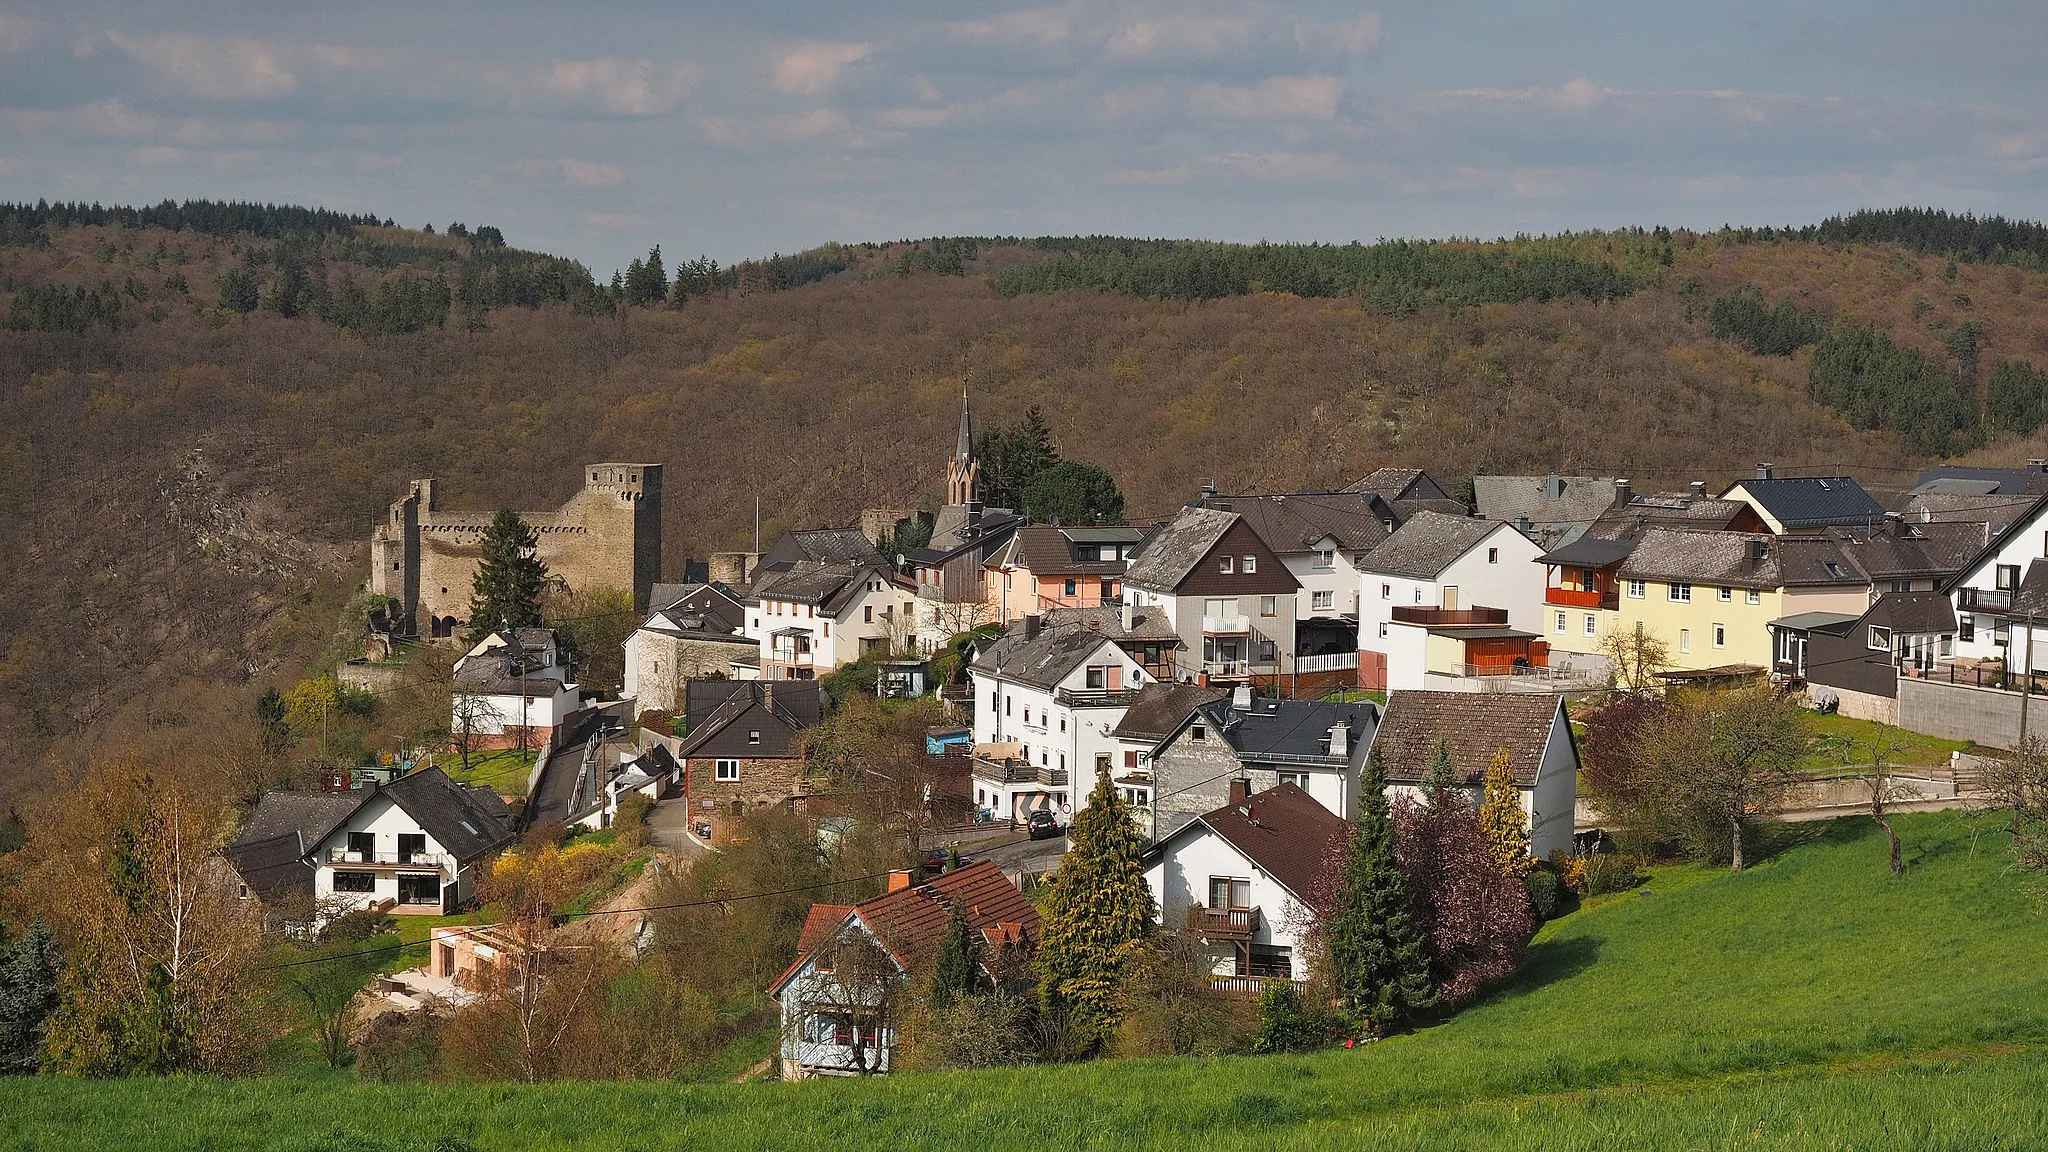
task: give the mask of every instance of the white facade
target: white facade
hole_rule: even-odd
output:
[[[863,587],[834,614],[823,611],[816,605],[765,596],[747,609],[745,634],[758,642],[763,676],[772,665],[785,673],[777,678],[810,678],[822,676],[856,660],[870,647],[889,648],[892,643],[906,645],[916,637],[915,594],[899,585],[880,569],[872,569],[858,577]]]
[[[509,730],[556,727],[562,717],[576,710],[580,702],[580,692],[575,684],[564,684],[557,690],[539,691],[524,697],[517,693],[456,693],[451,706],[451,730],[461,732],[466,719],[470,733],[482,736],[502,736]]]
[[[1367,566],[1361,570],[1359,594],[1360,648],[1380,651],[1394,607],[1424,607],[1456,610],[1483,606],[1507,610],[1509,627],[1544,635],[1546,568],[1537,561],[1544,551],[1511,525],[1502,523],[1430,580],[1376,573]]]
[[[1288,949],[1289,978],[1302,981],[1309,976],[1307,954],[1301,940],[1311,917],[1305,905],[1288,889],[1228,841],[1198,821],[1166,840],[1145,872],[1162,923],[1170,932],[1184,925],[1187,907],[1197,904],[1210,906],[1212,880],[1248,880],[1250,905],[1260,910],[1259,926],[1248,941],[1254,949]],[[1232,948],[1211,946],[1202,950],[1215,976],[1234,975],[1237,956]]]
[[[773,994],[779,1002],[781,1022],[780,1054],[784,1079],[799,1079],[822,1075],[859,1075],[855,1041],[863,1048],[869,1074],[887,1074],[895,1038],[895,1028],[883,1024],[874,1038],[863,1033],[873,1024],[849,1017],[849,1011],[873,999],[834,981],[831,973],[819,971],[817,964],[819,949],[806,956]],[[866,932],[858,913],[850,914],[850,924],[840,931]]]
[[[1302,586],[1296,596],[1295,619],[1351,617],[1357,613],[1362,585],[1362,562],[1366,553],[1348,551],[1338,546],[1334,538],[1326,537],[1304,552],[1280,552],[1282,562]]]
[[[2027,625],[2010,625],[2006,613],[2029,567],[2048,554],[2048,540],[2035,527],[2039,519],[2030,515],[2009,527],[1994,549],[1959,577],[1950,593],[1958,623],[1954,653],[1958,659],[2007,659],[2009,669],[2019,673],[2048,666],[2048,620],[2033,627],[2031,666],[2029,670]]]
[[[1114,773],[1120,770],[1125,745],[1111,735],[1124,716],[1130,695],[1153,679],[1112,639],[1105,636],[1090,654],[1050,689],[980,667],[969,670],[975,697],[973,739],[975,746],[1017,744],[1022,762],[1034,771],[1025,779],[1003,780],[992,774],[991,767],[977,762],[973,784],[977,811],[990,809],[998,819],[1018,820],[1029,811],[1042,808],[1058,812],[1064,825],[1093,788],[1097,762],[1106,762]],[[1065,783],[1051,783],[1065,773]]]
[[[473,894],[475,866],[464,868],[391,799],[382,795],[372,797],[326,836],[315,852],[314,894],[320,908],[348,910],[366,909],[385,900],[397,901],[395,911],[434,914],[450,912]]]

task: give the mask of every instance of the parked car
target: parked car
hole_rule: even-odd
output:
[[[1055,814],[1051,811],[1039,810],[1029,814],[1026,821],[1026,829],[1030,838],[1034,840],[1050,838],[1060,835],[1063,831]]]

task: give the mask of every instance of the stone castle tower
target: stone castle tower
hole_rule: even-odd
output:
[[[520,513],[538,538],[538,555],[551,573],[573,589],[630,588],[637,609],[645,611],[651,587],[660,577],[662,465],[640,463],[586,464],[580,491],[554,513]],[[372,536],[370,592],[396,600],[398,627],[411,623],[417,635],[438,637],[451,635],[466,622],[474,574],[481,557],[482,537],[492,518],[492,512],[449,512],[438,507],[434,479],[413,480],[407,496],[393,503]]]

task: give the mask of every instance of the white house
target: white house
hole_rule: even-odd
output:
[[[979,652],[969,669],[975,701],[973,783],[976,809],[993,812],[998,819],[1021,821],[1033,810],[1054,810],[1064,823],[1085,801],[1099,766],[1115,768],[1123,748],[1114,734],[1136,692],[1155,679],[1121,644],[1122,634],[1111,611],[1061,610],[1043,616],[1029,615]]]
[[[1203,507],[1234,512],[1265,542],[1299,584],[1294,613],[1297,622],[1294,673],[1334,672],[1356,667],[1358,605],[1363,558],[1393,531],[1393,514],[1376,494],[1361,492],[1333,493],[1275,493],[1245,496],[1222,496],[1206,488],[1198,504]]]
[[[735,659],[744,659],[758,672],[759,640],[746,633],[747,604],[722,583],[681,585],[655,584],[655,609],[624,642],[623,694],[634,701],[634,718],[649,710],[678,711],[683,706],[684,684],[696,677],[720,675],[738,679]]]
[[[1192,820],[1146,849],[1146,876],[1163,926],[1183,933],[1202,951],[1216,991],[1254,993],[1269,979],[1305,980],[1309,974],[1302,936],[1309,923],[1308,904],[1350,826],[1294,784],[1284,783],[1254,794],[1242,779],[1232,781],[1227,803]]]
[[[1395,608],[1458,612],[1481,606],[1505,611],[1505,628],[1540,635],[1543,625],[1546,570],[1538,561],[1544,550],[1511,524],[1420,511],[1368,553],[1360,566],[1359,621],[1359,683],[1366,688],[1386,688]]]
[[[800,933],[795,960],[768,989],[782,1013],[780,1060],[783,1079],[885,1073],[891,1068],[902,983],[936,957],[946,937],[953,909],[957,906],[976,935],[984,974],[998,986],[1022,975],[1042,932],[1038,912],[992,861],[984,861],[912,886],[909,872],[892,872],[887,893],[854,906],[814,904]]]
[[[487,861],[515,838],[510,813],[493,790],[458,785],[439,769],[430,767],[381,786],[344,793],[271,792],[265,795],[244,831],[226,851],[252,895],[269,901],[307,896],[322,917],[390,902],[397,913],[449,914],[470,900]]]
[[[915,637],[915,588],[883,563],[857,560],[837,563],[797,562],[789,568],[764,574],[753,588],[753,604],[748,608],[746,631],[758,644],[761,679],[809,679],[828,674],[870,652],[888,653],[908,647]]]
[[[491,633],[454,665],[450,731],[477,737],[476,746],[538,748],[544,745],[563,718],[578,707],[581,697],[577,685],[571,682],[552,628],[529,627]]]
[[[1301,585],[1269,545],[1238,514],[1213,508],[1187,507],[1153,535],[1125,573],[1125,607],[1155,613],[1171,625],[1186,653],[1174,679],[1219,678],[1234,680],[1295,672],[1297,625],[1295,604]]]
[[[1455,772],[1475,805],[1483,799],[1484,776],[1498,753],[1504,748],[1526,818],[1532,855],[1541,858],[1571,848],[1575,825],[1576,781],[1581,762],[1562,694],[1471,693],[1409,690],[1391,692],[1370,751],[1381,756],[1388,772],[1390,799],[1403,794],[1418,798],[1440,743],[1448,746]]]
[[[2030,646],[2027,623],[2013,621],[2016,597],[2037,566],[2048,558],[2048,535],[2044,535],[2044,514],[2048,514],[2048,496],[2034,501],[1941,587],[1953,601],[1957,624],[1954,657],[1960,660],[2004,659],[2013,671],[2038,670],[2048,665],[2048,619],[2036,619]],[[2034,580],[2048,579],[2048,564]]]

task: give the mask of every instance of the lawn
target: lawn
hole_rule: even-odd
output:
[[[474,752],[470,755],[468,771],[463,770],[459,757],[452,755],[441,757],[439,763],[446,773],[458,783],[488,786],[503,795],[524,797],[527,793],[529,779],[537,753],[508,749],[485,752]]]
[[[1872,742],[1882,741],[1891,745],[1890,758],[1893,765],[1924,768],[1947,768],[1951,751],[1966,751],[1975,746],[1971,742],[1946,740],[1871,721],[1854,719],[1836,714],[1810,713],[1806,718],[1811,737],[1807,756],[1800,767],[1808,771],[1824,771],[1845,766],[1856,768],[1868,767]]]
[[[1692,866],[1655,873],[1642,892],[1604,899],[1546,927],[1513,985],[1449,1021],[1360,1049],[1294,1057],[1142,1061],[789,1085],[560,1084],[539,1086],[363,1085],[333,1076],[236,1083],[190,1079],[95,1083],[43,1080],[0,1083],[0,1148],[571,1149],[812,1147],[858,1139],[888,1146],[1002,1149],[1090,1147],[1959,1148],[2048,1146],[2048,928],[2033,881],[2008,871],[1997,815],[1934,813],[1896,818],[1907,845],[1907,875],[1889,876],[1881,838],[1867,819],[1847,819],[1790,829],[1800,840],[1739,877]]]

